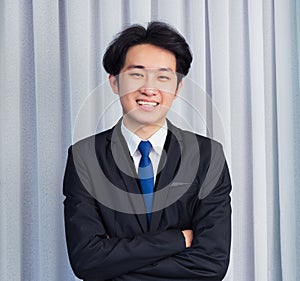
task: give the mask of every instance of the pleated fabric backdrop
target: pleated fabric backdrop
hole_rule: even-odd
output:
[[[146,23],[151,20],[163,20],[173,25],[187,38],[194,55],[191,72],[185,80],[183,92],[170,113],[170,117],[175,123],[199,133],[210,136],[222,142],[229,165],[233,184],[232,201],[233,213],[231,262],[225,281],[291,281],[300,280],[300,121],[299,73],[300,15],[299,1],[287,0],[189,0],[84,0],[61,1],[39,0],[1,0],[0,5],[0,198],[0,280],[15,281],[20,280],[67,281],[76,280],[71,270],[67,256],[64,232],[62,182],[68,146],[75,141],[96,131],[108,128],[114,124],[121,114],[117,98],[108,88],[107,77],[100,63],[106,47],[116,33],[131,23]]]

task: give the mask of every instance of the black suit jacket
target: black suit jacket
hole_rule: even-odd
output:
[[[70,147],[64,179],[65,211],[65,224],[68,252],[72,268],[77,277],[89,281],[112,280],[135,280],[142,281],[187,280],[218,281],[222,280],[227,270],[229,259],[231,235],[231,215],[230,198],[231,184],[228,170],[221,145],[207,138],[179,129],[168,122],[168,133],[160,163],[156,181],[156,191],[154,197],[152,218],[150,225],[148,225],[141,193],[134,166],[125,141],[121,133],[119,122],[114,128],[83,140]],[[192,229],[194,236],[191,248],[186,248],[184,237],[180,231],[186,229]]]

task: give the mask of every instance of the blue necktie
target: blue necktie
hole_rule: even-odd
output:
[[[138,147],[139,150],[142,156],[140,160],[138,170],[138,174],[145,203],[146,207],[148,222],[150,222],[151,218],[152,205],[154,188],[154,177],[153,168],[149,154],[152,147],[151,143],[148,141],[141,141]]]

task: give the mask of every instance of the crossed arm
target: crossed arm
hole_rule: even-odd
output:
[[[229,193],[231,188],[227,165],[224,166],[223,172],[217,185],[205,199],[198,200],[193,219],[193,228],[185,230],[179,229],[170,229],[153,233],[141,233],[129,238],[108,237],[106,228],[104,224],[95,199],[86,191],[79,178],[70,151],[64,179],[65,211],[65,220],[68,251],[72,267],[77,277],[89,281],[112,280],[121,281],[145,280],[149,281],[186,280],[221,281],[226,272],[229,260],[230,236],[230,218],[231,214]]]

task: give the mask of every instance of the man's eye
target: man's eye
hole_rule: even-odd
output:
[[[158,79],[161,81],[169,81],[170,79],[170,77],[161,75],[162,76],[158,76]]]
[[[129,75],[133,77],[141,78],[145,76],[144,75],[140,73],[130,73]]]

